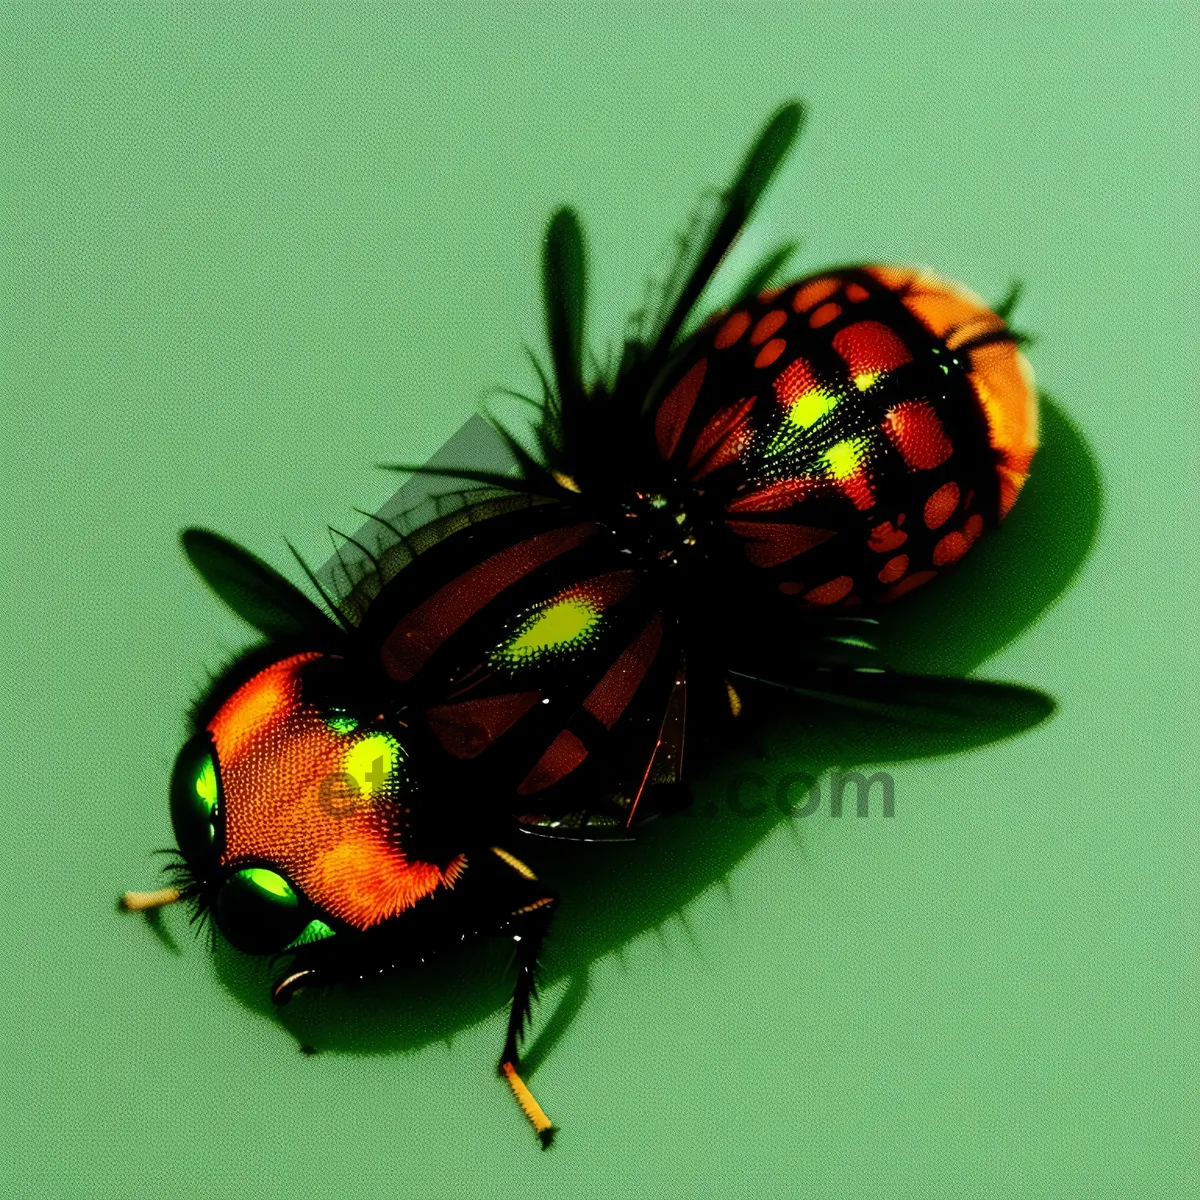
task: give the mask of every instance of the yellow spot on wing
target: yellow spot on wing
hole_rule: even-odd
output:
[[[854,475],[859,469],[865,456],[866,446],[861,438],[850,438],[837,443],[825,452],[824,459],[832,475],[838,480],[844,480]]]
[[[827,392],[819,388],[812,388],[797,396],[789,408],[788,417],[792,424],[806,429],[812,426],[836,407],[839,400],[839,396]]]
[[[505,658],[521,660],[532,657],[547,650],[564,646],[582,638],[593,630],[600,617],[598,609],[584,597],[576,596],[563,599],[531,617],[521,630],[504,647]]]

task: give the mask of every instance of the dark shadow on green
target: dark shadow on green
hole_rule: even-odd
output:
[[[982,540],[953,574],[938,580],[886,613],[884,651],[894,669],[955,676],[969,674],[1021,634],[1064,592],[1085,561],[1100,525],[1102,505],[1101,482],[1097,465],[1078,428],[1055,403],[1043,395],[1041,410],[1041,444],[1029,479],[1017,503],[998,534]]]
[[[544,993],[526,1060],[532,1068],[544,1060],[584,1003],[588,965],[645,932],[680,920],[689,901],[725,879],[737,862],[782,823],[802,841],[805,822],[784,810],[805,800],[801,772],[816,778],[829,771],[958,753],[1020,733],[1047,715],[1017,698],[952,730],[902,726],[780,695],[768,722],[753,731],[765,754],[759,758],[744,745],[728,747],[717,764],[694,761],[695,802],[686,812],[656,820],[635,843],[565,845],[525,836],[513,846],[563,898],[546,952]],[[1079,431],[1052,402],[1043,401],[1042,447],[1023,495],[1000,532],[985,540],[955,573],[887,613],[884,644],[897,669],[930,674],[967,675],[1034,623],[1062,593],[1085,561],[1098,529],[1101,507],[1099,471]],[[410,1050],[438,1040],[450,1043],[456,1031],[493,1017],[500,1049],[500,1011],[510,996],[511,949],[494,941],[420,968],[418,972],[350,990],[300,994],[285,1010],[274,1009],[267,994],[278,969],[220,945],[215,961],[221,982],[246,1005],[280,1022],[302,1046],[359,1054]],[[781,795],[780,779],[792,782]]]
[[[164,922],[163,917],[163,910],[159,908],[152,908],[144,911],[141,915],[144,922],[153,934],[163,945],[168,951],[175,955],[181,955],[182,949]],[[119,904],[118,906],[119,911],[124,911]]]

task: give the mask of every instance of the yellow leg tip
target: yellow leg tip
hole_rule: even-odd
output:
[[[175,902],[180,899],[180,891],[170,886],[152,891],[128,891],[121,896],[118,902],[118,908],[131,912],[152,910]]]
[[[513,1063],[505,1061],[500,1064],[500,1072],[510,1087],[519,1106],[533,1127],[544,1149],[549,1148],[557,1131],[518,1073]]]

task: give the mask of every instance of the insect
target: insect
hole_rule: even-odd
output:
[[[520,1076],[520,1047],[537,992],[539,956],[557,901],[525,859],[531,836],[594,841],[621,835],[685,800],[685,739],[726,729],[749,703],[768,707],[775,688],[885,714],[940,711],[1020,692],[1044,716],[1048,699],[1007,685],[899,675],[884,668],[871,642],[872,606],[899,598],[957,562],[1013,505],[1037,444],[1037,394],[1006,314],[925,273],[874,266],[838,268],[775,289],[768,286],[785,255],[764,259],[725,309],[691,332],[684,330],[709,280],[795,139],[803,111],[794,103],[776,112],[750,151],[657,313],[626,341],[615,371],[584,376],[585,251],[578,218],[564,208],[550,221],[542,264],[551,370],[541,373],[533,451],[503,430],[517,471],[402,469],[456,475],[467,487],[456,510],[413,529],[379,518],[334,595],[306,570],[324,608],[242,547],[206,530],[184,532],[184,551],[215,593],[267,638],[221,673],[197,706],[171,778],[170,811],[178,847],[168,888],[125,894],[124,907],[141,911],[185,899],[242,951],[280,957],[274,1000],[285,1004],[299,989],[404,970],[478,936],[512,939],[517,976],[498,1068],[545,1147],[556,1131]]]

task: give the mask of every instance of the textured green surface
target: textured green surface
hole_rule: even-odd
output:
[[[66,6],[6,4],[0,34],[0,367],[4,410],[3,587],[14,630],[3,640],[4,906],[1,1193],[24,1196],[1179,1196],[1197,1194],[1195,743],[1197,24],[1190,5],[898,5],[631,5],[584,18],[567,6],[249,6]],[[1052,416],[1042,468],[1005,543],[899,639],[913,665],[982,670],[1049,689],[1061,711],[1033,733],[966,754],[895,762],[896,816],[766,825],[726,817],[690,827],[695,863],[620,856],[591,944],[623,948],[596,961],[579,1015],[537,1065],[536,1091],[565,1132],[543,1155],[492,1072],[503,1022],[365,1000],[336,1018],[300,1008],[330,1052],[308,1058],[168,911],[154,929],[111,908],[118,890],[154,883],[152,849],[170,843],[166,791],[187,700],[247,634],[188,571],[174,537],[192,522],[220,528],[290,573],[283,535],[321,562],[323,524],[380,504],[396,485],[371,462],[425,457],[461,425],[487,385],[528,381],[519,343],[538,340],[537,237],[555,202],[580,204],[591,236],[595,340],[614,339],[701,190],[726,176],[766,112],[793,93],[811,104],[809,129],[738,256],[749,264],[774,237],[803,237],[802,266],[876,258],[925,262],[996,298],[1019,276],[1038,377],[1081,431]],[[1090,555],[1057,604],[1032,619],[1082,555],[1095,502],[1087,446],[1103,474],[1104,517]],[[758,767],[772,782],[802,758]],[[676,918],[685,877],[701,888]],[[495,988],[459,1005],[483,1013]],[[853,760],[828,746],[809,760]]]

